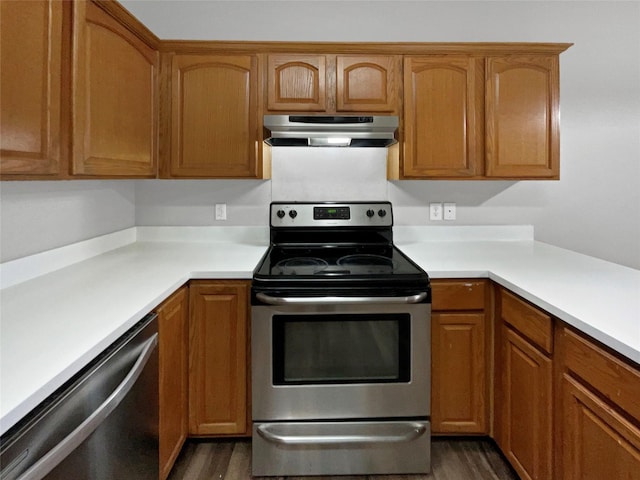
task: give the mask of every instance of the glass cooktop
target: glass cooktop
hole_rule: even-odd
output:
[[[279,279],[320,279],[324,277],[328,279],[347,281],[351,278],[358,278],[385,277],[389,279],[395,279],[402,276],[422,275],[423,271],[395,247],[387,245],[372,247],[327,247],[321,248],[283,247],[275,246],[271,248],[255,271],[254,277],[260,278]]]

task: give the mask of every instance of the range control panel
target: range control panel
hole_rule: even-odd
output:
[[[363,202],[345,203],[323,202],[319,203],[305,202],[272,202],[270,210],[270,223],[272,227],[300,227],[343,226],[352,227],[381,226],[393,226],[393,220],[391,202]]]

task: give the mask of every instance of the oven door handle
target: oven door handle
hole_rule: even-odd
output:
[[[262,424],[257,427],[257,433],[266,440],[272,443],[283,445],[329,445],[360,444],[398,443],[409,442],[425,434],[427,429],[425,425],[417,422],[399,422],[392,425],[396,427],[401,427],[400,432],[398,428],[393,428],[393,433],[390,431],[386,433],[382,431],[370,434],[357,433],[345,434],[312,434],[296,433],[292,431],[285,433],[276,432],[275,430],[279,429],[280,424]]]
[[[323,304],[368,304],[375,303],[412,304],[419,303],[427,298],[428,292],[421,292],[414,295],[398,297],[337,297],[333,296],[321,297],[275,297],[262,293],[257,293],[256,298],[265,304],[274,305],[278,305]]]

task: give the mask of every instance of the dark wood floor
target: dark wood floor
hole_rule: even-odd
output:
[[[432,442],[432,473],[428,475],[341,476],[335,477],[311,477],[315,480],[445,480],[517,480],[518,478],[491,440],[483,439],[450,439],[434,438]],[[188,440],[183,449],[168,480],[238,480],[251,479],[251,440],[219,441]],[[279,480],[284,480],[284,477],[275,477]],[[292,480],[299,477],[285,477]]]

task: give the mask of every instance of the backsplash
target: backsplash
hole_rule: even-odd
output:
[[[274,201],[374,201],[387,199],[386,161],[387,150],[383,148],[341,148],[273,147],[272,152],[272,167],[271,196]]]

